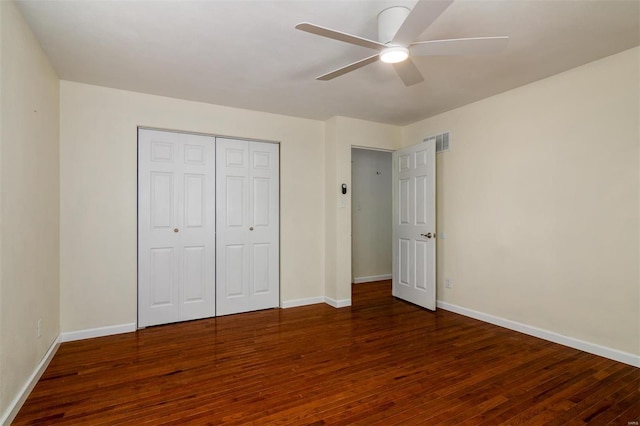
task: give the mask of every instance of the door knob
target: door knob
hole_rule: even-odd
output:
[[[433,234],[430,232],[429,232],[425,234],[419,234],[422,236],[427,238],[428,239],[433,238],[431,237],[435,238],[435,233]]]
[[[179,228],[174,228],[173,231],[174,233],[178,233],[179,232]]]
[[[250,231],[254,231],[252,230],[255,228],[251,227],[249,229]]]

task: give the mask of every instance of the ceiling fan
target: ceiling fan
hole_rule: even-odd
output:
[[[509,36],[465,38],[424,41],[414,41],[417,37],[429,27],[451,4],[454,0],[419,0],[412,10],[401,6],[389,7],[378,14],[378,42],[306,22],[298,24],[295,28],[306,32],[379,51],[378,53],[317,77],[317,80],[330,80],[380,60],[393,65],[397,73],[407,87],[422,82],[424,78],[410,57],[421,56],[469,55],[496,53],[506,47]]]

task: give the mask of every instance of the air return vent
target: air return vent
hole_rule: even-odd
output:
[[[436,135],[425,138],[424,141],[435,140],[436,142],[436,153],[445,152],[450,150],[450,140],[449,131],[441,134]]]

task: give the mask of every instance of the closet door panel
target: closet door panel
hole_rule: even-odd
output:
[[[215,172],[215,140],[211,137],[153,130],[140,129],[138,133],[138,326],[142,327],[191,319],[215,316]]]
[[[218,264],[217,283],[217,314],[222,315],[275,307],[279,306],[279,160],[278,145],[267,143],[218,138],[216,142],[217,158],[216,179],[218,206],[216,219]]]

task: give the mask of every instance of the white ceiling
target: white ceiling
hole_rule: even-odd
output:
[[[416,0],[256,0],[160,1],[22,0],[17,4],[49,57],[61,79],[209,103],[322,120],[338,115],[400,125],[404,125],[519,86],[633,47],[640,44],[640,1],[582,0],[457,0],[420,36],[419,40],[509,35],[509,47],[499,55],[468,57],[424,57],[413,59],[425,78],[423,83],[406,88],[389,64],[378,62],[330,81],[316,81],[315,77],[375,53],[371,50],[312,35],[293,29],[297,23],[306,21],[375,40],[377,36],[377,14],[386,7],[397,5],[412,7]]]

